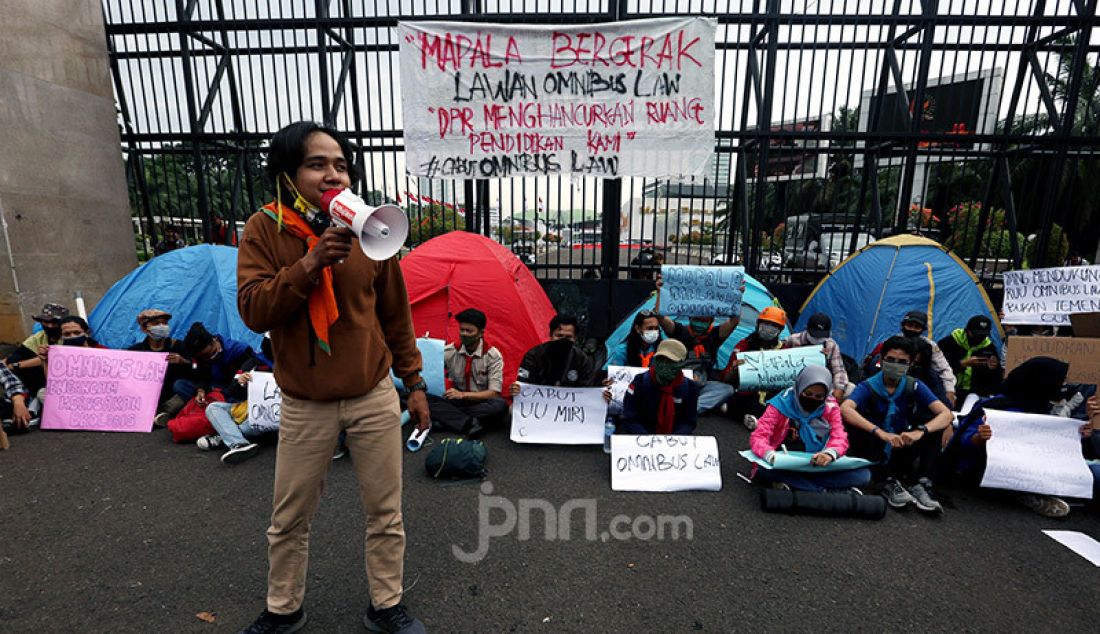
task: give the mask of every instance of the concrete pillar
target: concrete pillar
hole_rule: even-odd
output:
[[[31,317],[47,302],[62,303],[75,313],[74,293],[82,292],[89,311],[113,283],[135,267],[137,263],[100,0],[0,0],[0,13],[4,22],[0,45],[0,273],[0,306],[0,342],[20,342],[32,326]]]

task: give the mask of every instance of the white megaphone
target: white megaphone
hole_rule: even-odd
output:
[[[362,250],[368,258],[379,261],[388,259],[397,253],[406,240],[408,233],[408,220],[400,208],[391,204],[374,207],[368,205],[349,189],[327,190],[322,197],[322,209],[327,212],[336,225],[350,229],[358,238]]]

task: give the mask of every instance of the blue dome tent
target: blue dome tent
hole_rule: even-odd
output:
[[[843,353],[859,363],[880,342],[900,331],[900,322],[907,311],[920,310],[929,315],[929,337],[938,340],[949,335],[954,329],[962,327],[975,315],[988,316],[997,326],[990,335],[997,347],[1002,344],[1003,336],[997,312],[977,277],[964,262],[937,242],[919,236],[899,235],[872,243],[841,262],[817,285],[802,307],[797,328],[804,329],[810,316],[819,312],[828,314],[833,322],[832,335]]]
[[[237,308],[237,248],[218,245],[200,245],[172,251],[156,257],[133,271],[112,286],[89,315],[89,323],[97,341],[111,348],[125,348],[145,338],[136,322],[137,313],[149,308],[165,310],[174,316],[170,322],[173,338],[183,338],[192,323],[199,321],[215,334],[246,343],[258,351],[263,335],[252,332],[242,321]]]
[[[763,284],[746,273],[745,278],[745,290],[743,294],[741,320],[737,328],[719,349],[717,363],[718,367],[725,367],[736,344],[755,330],[756,318],[763,309],[769,306],[780,306],[779,302]],[[656,302],[656,292],[639,305],[624,318],[607,339],[605,345],[609,357],[612,350],[627,337],[636,314],[643,310],[652,310]],[[688,316],[671,316],[681,323],[687,323]],[[785,326],[781,335],[784,339],[791,334],[790,330]],[[715,321],[725,321],[722,317]]]

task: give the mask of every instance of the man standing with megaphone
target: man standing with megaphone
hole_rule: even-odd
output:
[[[271,526],[267,531],[270,563],[266,609],[245,632],[295,632],[305,624],[303,605],[308,558],[309,529],[340,432],[347,432],[346,444],[354,462],[367,521],[366,559],[371,598],[365,619],[367,631],[409,634],[424,632],[422,622],[409,616],[401,602],[405,540],[401,507],[401,442],[399,401],[389,374],[390,367],[409,389],[408,409],[419,430],[431,425],[408,298],[395,254],[405,236],[397,237],[397,245],[369,241],[402,233],[403,214],[375,218],[367,232],[364,221],[383,210],[367,207],[358,197],[338,195],[352,185],[353,159],[351,146],[336,130],[311,122],[297,122],[277,132],[270,143],[267,171],[275,186],[277,199],[249,218],[238,252],[238,304],[243,321],[256,332],[269,331],[275,358],[275,378],[283,393]],[[327,208],[338,197],[347,221],[333,223]]]

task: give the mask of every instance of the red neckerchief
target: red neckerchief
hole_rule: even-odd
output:
[[[655,433],[659,435],[671,435],[676,418],[674,393],[675,389],[683,383],[684,377],[682,373],[677,373],[676,377],[669,385],[660,385],[657,381],[654,367],[648,370],[651,381],[660,394],[656,415],[657,423]]]

